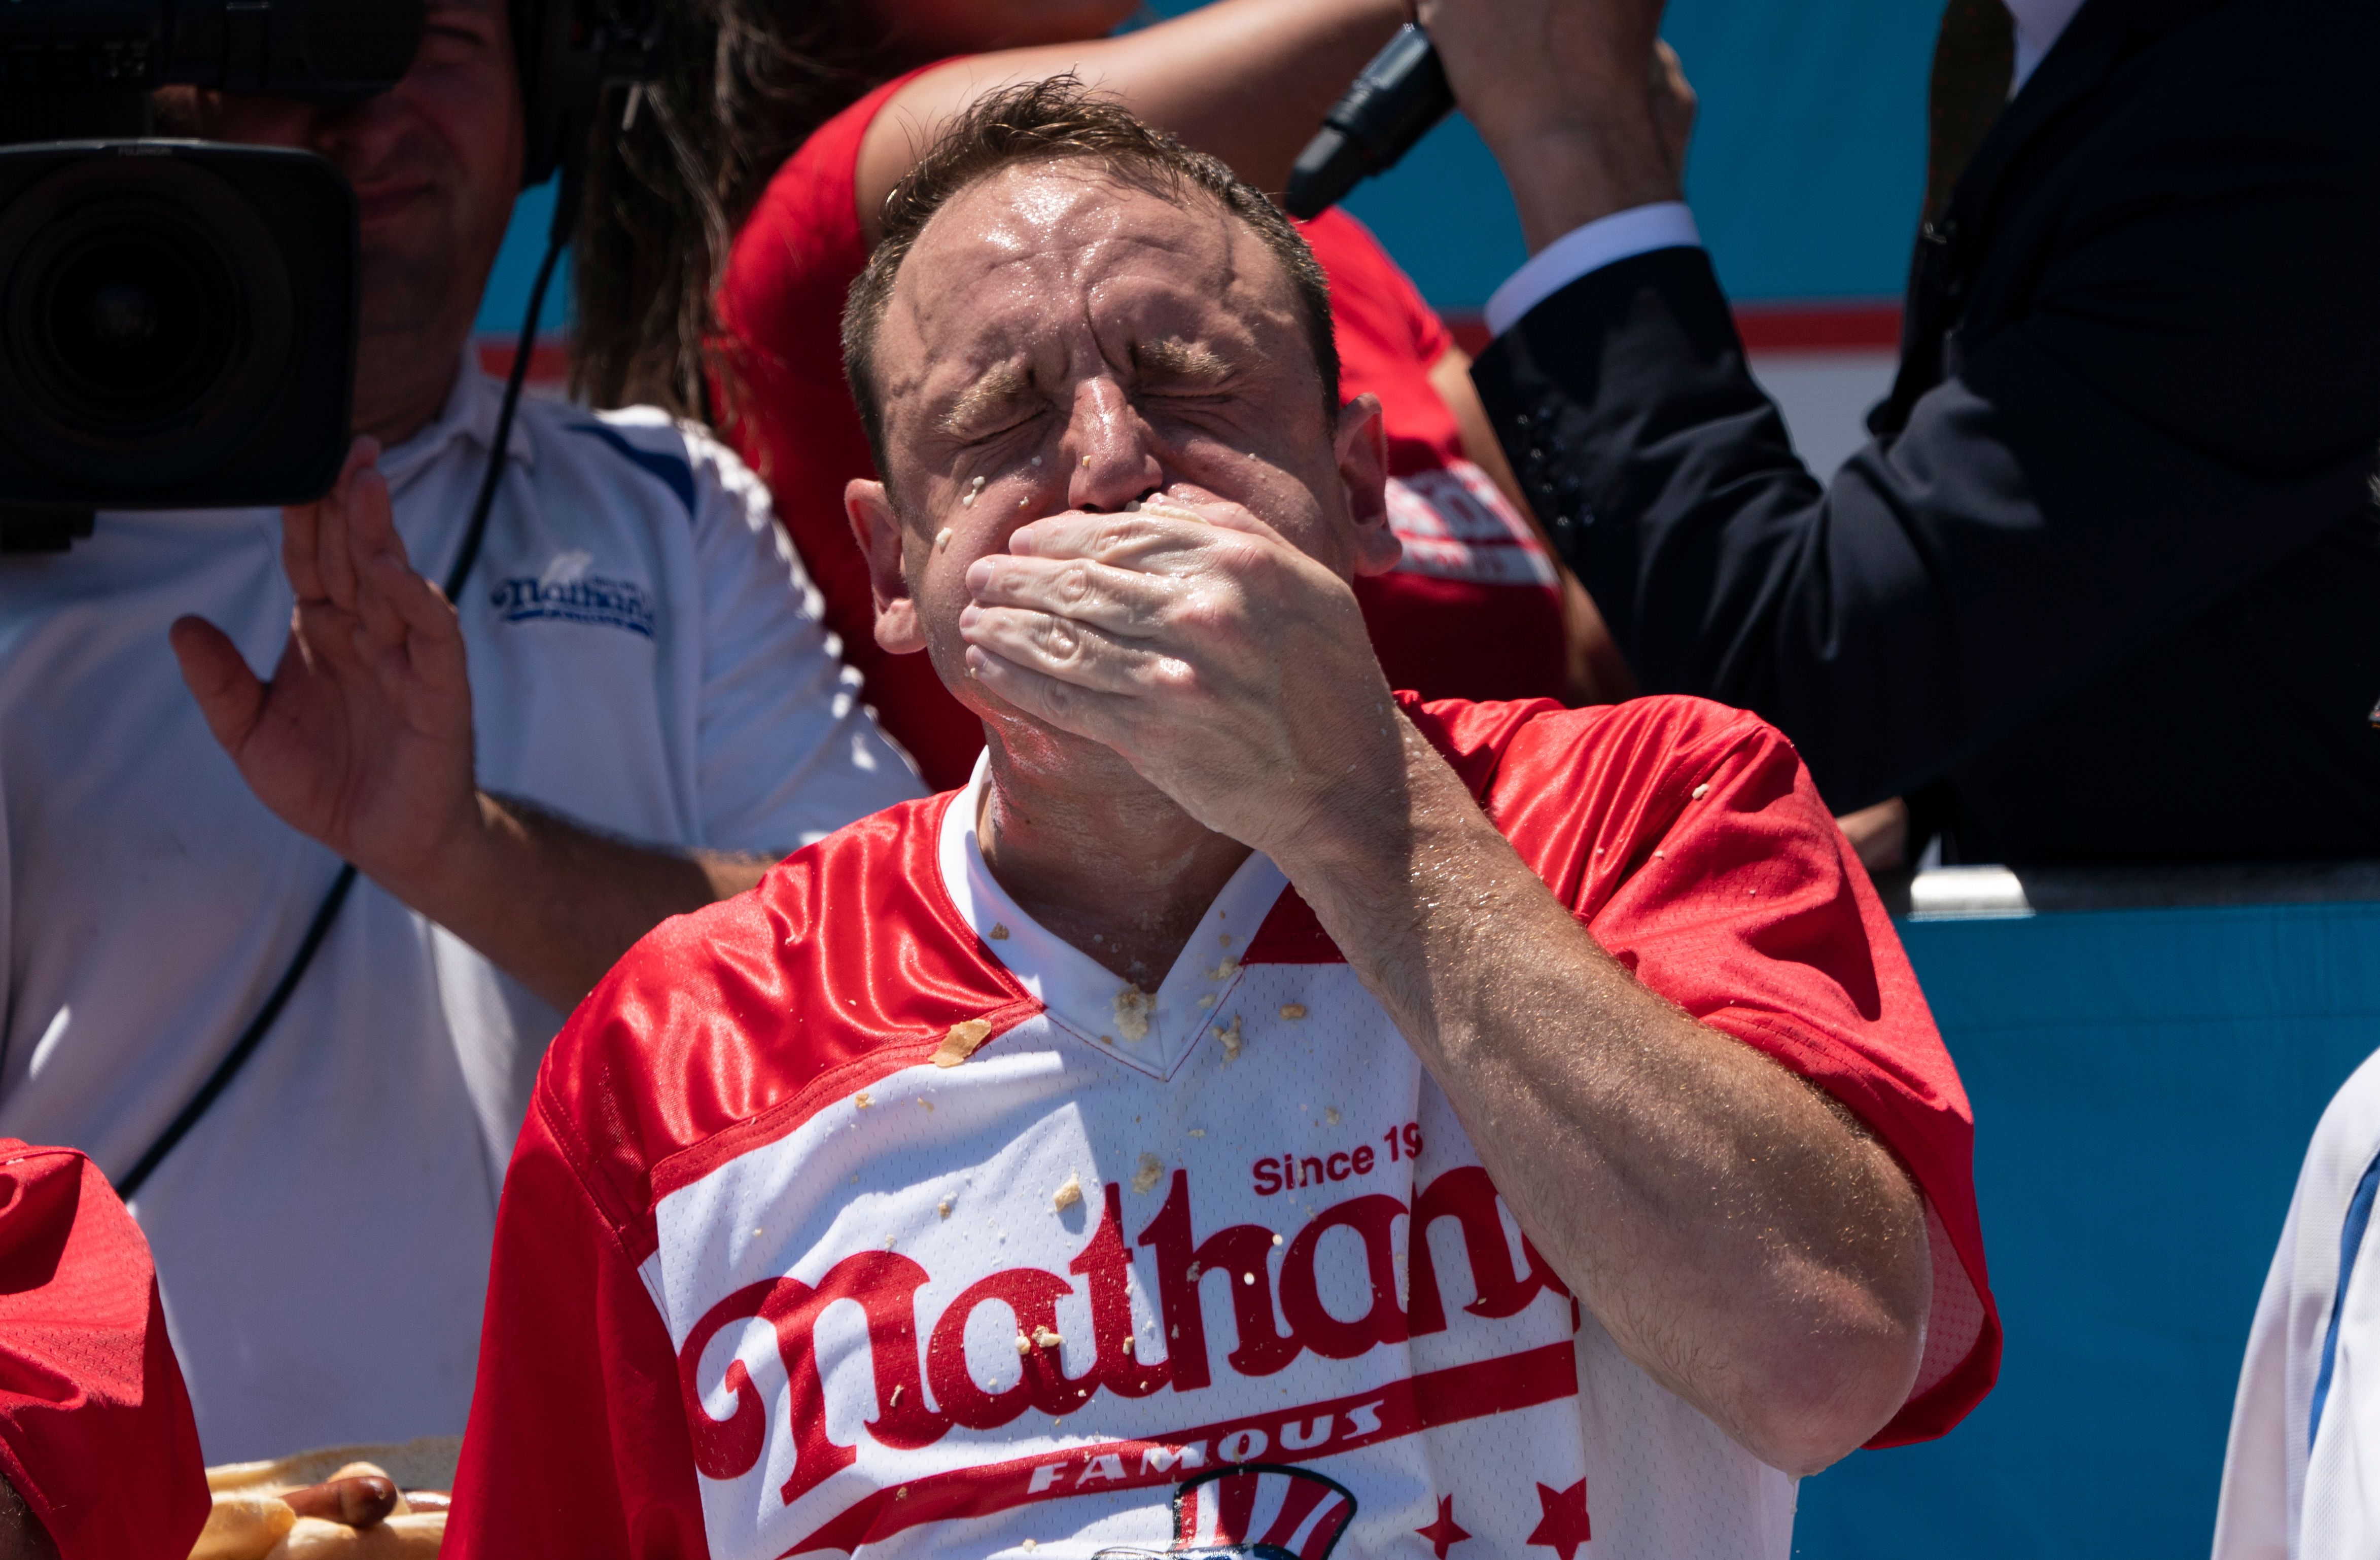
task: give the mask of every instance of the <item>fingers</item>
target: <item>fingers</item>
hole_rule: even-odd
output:
[[[196,617],[185,617],[173,623],[168,636],[184,677],[213,736],[226,751],[237,756],[255,728],[264,707],[265,689],[227,635],[209,622]]]
[[[1070,512],[1031,522],[1011,534],[1006,550],[1014,556],[1062,559],[1078,558],[1148,573],[1184,573],[1213,562],[1213,551],[1230,532],[1258,536],[1286,546],[1276,532],[1238,505],[1220,502],[1194,506],[1183,501],[1162,498],[1143,502],[1136,511],[1107,514]]]
[[[284,510],[283,558],[293,590],[299,602],[331,599],[343,608],[353,608],[355,576],[346,518],[358,473],[370,468],[380,452],[376,441],[361,436],[353,441],[331,492],[313,503],[291,506]]]
[[[1160,632],[1168,611],[1187,587],[1183,583],[1084,560],[990,555],[971,565],[966,580],[977,605],[1022,608],[1074,620],[1124,638],[1148,638]]]
[[[457,615],[438,587],[412,571],[400,554],[380,553],[369,562],[359,593],[360,619],[356,631],[357,644],[382,679],[401,688],[407,683],[418,683],[419,692],[448,700],[467,692],[467,657]]]
[[[1193,676],[1187,662],[1067,617],[1018,609],[971,604],[960,615],[960,632],[967,645],[1013,666],[1092,692],[1135,697],[1186,683]]]

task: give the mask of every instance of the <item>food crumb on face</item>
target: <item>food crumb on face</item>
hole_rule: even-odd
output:
[[[1062,1211],[1079,1204],[1083,1202],[1083,1192],[1078,1173],[1071,1172],[1066,1180],[1055,1190],[1052,1200],[1054,1211]]]
[[[987,1020],[974,1019],[953,1025],[930,1059],[936,1067],[945,1069],[956,1067],[966,1061],[989,1038],[991,1027]]]
[[[937,1209],[939,1216],[943,1219],[947,1219],[953,1215],[953,1203],[952,1199],[946,1198],[938,1203]]]
[[[942,527],[937,534],[934,539],[934,546],[938,550],[947,547],[953,538],[953,533],[950,527]]]
[[[993,940],[1007,940],[1011,935],[1004,923],[995,923],[990,933],[990,937]]]
[[[1132,1187],[1135,1193],[1144,1195],[1150,1191],[1163,1177],[1164,1169],[1162,1163],[1155,1155],[1144,1152],[1139,1155],[1137,1167],[1132,1179]]]
[[[1307,1015],[1307,1010],[1303,1003],[1292,1002],[1283,1004],[1280,1010],[1280,1014],[1284,1020],[1298,1021],[1305,1019]]]

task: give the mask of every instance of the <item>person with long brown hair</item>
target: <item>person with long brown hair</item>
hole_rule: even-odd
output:
[[[1131,0],[680,0],[674,13],[672,74],[601,130],[579,248],[577,389],[599,404],[650,400],[719,424],[775,490],[779,512],[827,601],[827,616],[883,721],[937,787],[958,784],[983,744],[979,727],[919,659],[891,656],[873,642],[868,575],[843,504],[845,484],[875,474],[844,376],[837,328],[844,296],[877,239],[884,199],[930,145],[937,127],[998,86],[1069,73],[1276,191],[1330,102],[1405,16],[1399,0],[1229,0],[1121,34]],[[1329,277],[1345,394],[1376,393],[1387,409],[1394,515],[1406,557],[1398,571],[1360,584],[1368,631],[1393,683],[1431,696],[1556,697],[1579,703],[1625,691],[1627,678],[1582,591],[1560,571],[1511,480],[1447,329],[1360,224],[1335,211],[1302,227]]]

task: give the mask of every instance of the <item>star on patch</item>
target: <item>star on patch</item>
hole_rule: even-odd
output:
[[[1578,1548],[1592,1538],[1585,1499],[1585,1479],[1559,1493],[1542,1482],[1536,1485],[1542,1513],[1540,1521],[1524,1541],[1528,1545],[1548,1547],[1556,1551],[1562,1560],[1575,1560]]]
[[[1434,1549],[1436,1560],[1446,1560],[1451,1546],[1469,1539],[1473,1536],[1454,1521],[1451,1515],[1452,1494],[1440,1496],[1437,1519],[1429,1526],[1415,1530],[1417,1534],[1429,1542]]]

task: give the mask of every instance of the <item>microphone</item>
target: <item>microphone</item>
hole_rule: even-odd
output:
[[[1410,22],[1377,54],[1325,117],[1323,126],[1299,155],[1290,177],[1283,205],[1291,216],[1309,220],[1343,198],[1361,178],[1384,173],[1457,105],[1443,67],[1426,31]]]

